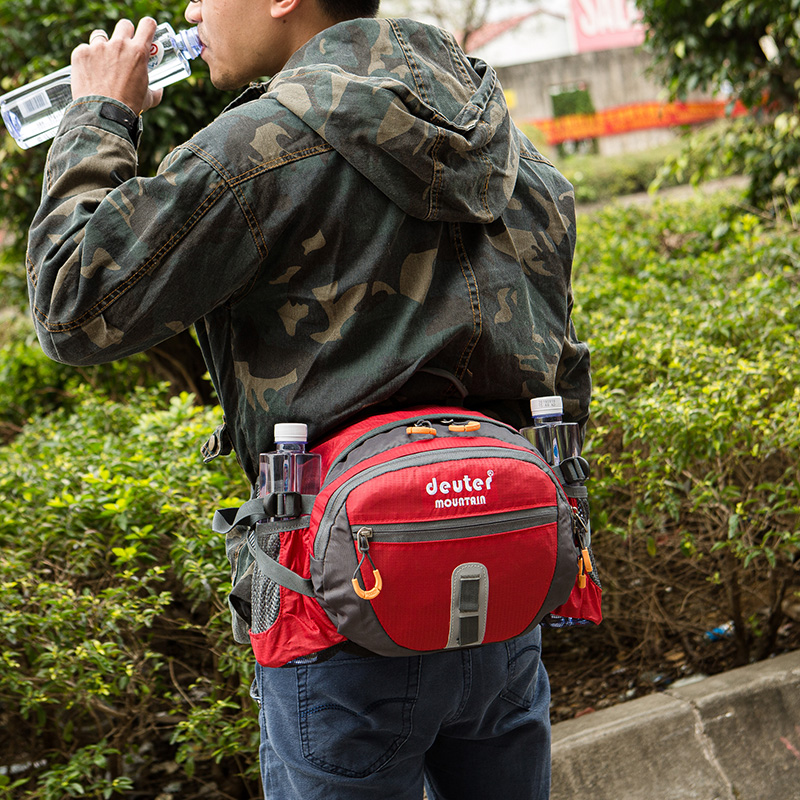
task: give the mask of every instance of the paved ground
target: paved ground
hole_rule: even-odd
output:
[[[743,190],[747,187],[749,178],[742,176],[735,176],[726,178],[711,180],[703,183],[696,187],[689,185],[683,185],[664,188],[653,195],[647,192],[642,192],[616,197],[610,200],[596,203],[582,203],[577,206],[578,213],[588,213],[599,209],[607,205],[642,205],[652,203],[655,199],[671,200],[686,199],[699,194],[711,194],[726,189],[739,189]]]
[[[800,655],[799,651],[619,705],[553,726],[553,763],[552,800],[768,800],[800,800]]]

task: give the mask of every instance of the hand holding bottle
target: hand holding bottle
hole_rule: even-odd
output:
[[[156,106],[161,101],[162,89],[149,89],[148,64],[157,23],[151,17],[144,17],[136,27],[128,20],[119,20],[110,38],[101,31],[94,31],[88,44],[81,44],[73,51],[71,61],[71,85],[73,100],[88,95],[100,95],[119,100],[137,114]]]
[[[169,23],[163,23],[156,27],[154,33],[148,31],[153,20],[142,20],[135,36],[131,36],[132,22],[123,23],[118,41],[116,30],[110,41],[103,30],[95,30],[90,37],[91,44],[76,47],[77,62],[83,62],[80,82],[76,90],[72,86],[72,67],[68,66],[0,96],[0,115],[9,132],[21,148],[26,149],[53,138],[66,109],[75,98],[97,93],[119,99],[137,113],[156,104],[160,99],[161,92],[155,91],[186,77],[191,73],[190,61],[201,55],[202,45],[196,27],[175,32]],[[146,64],[150,92],[143,95],[137,94],[138,99],[128,97],[130,73],[116,71],[105,76],[106,56],[117,58],[112,52],[106,53],[105,47],[119,48],[126,53],[134,44],[134,40],[150,44]],[[123,94],[119,94],[116,88],[117,83],[121,83]],[[133,59],[135,64],[141,56],[137,53]]]

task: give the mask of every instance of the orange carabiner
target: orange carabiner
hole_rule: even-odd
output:
[[[376,598],[380,593],[382,589],[382,578],[377,568],[373,570],[374,585],[372,589],[369,590],[365,590],[360,587],[357,577],[352,579],[352,584],[355,592],[361,599],[372,600]]]

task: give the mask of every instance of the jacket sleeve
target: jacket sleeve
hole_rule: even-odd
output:
[[[48,156],[41,204],[30,227],[26,263],[30,304],[39,339],[46,354],[55,360],[78,365],[107,362],[140,352],[180,332],[232,297],[249,283],[259,267],[266,250],[259,233],[248,221],[235,193],[222,176],[188,147],[177,148],[165,161],[154,178],[136,178],[136,152],[129,129],[118,121],[125,106],[107,98],[90,97],[77,100],[69,107]]]
[[[578,339],[574,326],[570,317],[556,377],[556,393],[563,398],[565,421],[578,422],[583,436],[588,419],[592,388],[590,365],[590,352],[586,343]],[[570,310],[573,302],[570,296]]]

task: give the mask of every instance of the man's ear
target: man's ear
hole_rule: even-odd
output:
[[[278,19],[284,18],[298,8],[302,4],[303,0],[272,0],[271,5],[271,14],[273,18]]]

